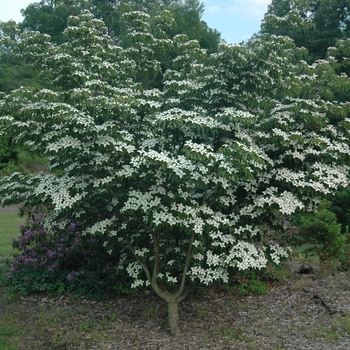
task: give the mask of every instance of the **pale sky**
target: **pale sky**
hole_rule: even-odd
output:
[[[261,21],[267,9],[268,4],[270,4],[272,0],[202,0],[205,5],[205,12],[203,18],[207,23],[210,28],[216,29],[221,33],[221,37],[229,43],[237,43],[249,39],[253,34],[259,32]],[[20,23],[23,19],[20,13],[20,10],[27,7],[29,3],[40,2],[33,0],[0,0],[0,21],[7,21],[12,19]]]
[[[268,6],[272,0],[202,0],[205,6],[205,12],[203,18],[207,23],[210,28],[217,29],[221,34],[222,39],[223,39],[229,43],[237,43],[249,39],[252,35],[260,30],[261,21],[263,18]]]

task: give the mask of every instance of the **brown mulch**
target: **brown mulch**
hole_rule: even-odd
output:
[[[166,305],[149,291],[104,302],[91,301],[70,296],[51,298],[46,296],[36,297],[20,297],[9,303],[0,302],[0,321],[10,315],[21,331],[14,337],[20,350],[107,349],[119,350],[140,349],[178,350],[233,349],[246,350],[250,349],[269,350],[285,349],[316,350],[348,350],[350,346],[350,273],[338,272],[328,273],[318,272],[308,275],[299,275],[293,271],[302,263],[294,262],[287,267],[292,271],[292,277],[285,283],[271,287],[266,295],[241,296],[236,293],[227,293],[215,288],[208,289],[202,297],[188,297],[180,306],[182,337],[174,338],[169,335],[166,319]]]

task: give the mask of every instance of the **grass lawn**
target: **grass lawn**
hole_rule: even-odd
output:
[[[17,212],[0,212],[0,258],[10,255],[14,252],[12,247],[12,243],[13,239],[19,235],[19,231],[18,226],[24,222],[24,218],[19,216]],[[0,320],[0,350],[17,350],[18,348],[13,341],[14,341],[13,337],[19,332],[18,326],[12,322],[7,322],[9,321],[3,314]],[[3,294],[1,289],[1,295]]]
[[[0,258],[9,255],[13,253],[12,243],[13,239],[19,235],[19,231],[18,226],[24,223],[24,218],[19,216],[17,212],[0,212]]]
[[[12,341],[11,337],[15,336],[19,331],[19,327],[13,324],[13,322],[9,323],[5,316],[0,321],[0,349],[5,350],[16,350],[19,348],[13,344],[12,343],[11,345]]]
[[[26,164],[37,164],[46,166],[48,161],[47,158],[32,157],[32,156],[25,151],[23,151],[18,154],[18,159],[21,163]]]

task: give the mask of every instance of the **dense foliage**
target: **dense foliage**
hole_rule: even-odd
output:
[[[11,161],[15,161],[17,158],[17,152],[13,148],[10,141],[11,141],[10,137],[5,137],[5,136],[1,138],[0,139],[0,171],[4,168],[8,166],[8,165]]]
[[[345,233],[350,232],[350,209],[349,205],[350,201],[350,189],[348,186],[348,188],[337,192],[335,196],[331,198],[332,200],[332,204],[330,210],[335,214],[337,218],[337,222],[341,224],[342,228],[342,232]]]
[[[334,68],[336,73],[344,76],[347,80],[350,73],[348,56],[350,45],[349,36],[350,32],[349,21],[350,1],[342,0],[333,1],[325,0],[309,1],[289,0],[277,1],[273,0],[269,6],[261,27],[261,33],[265,34],[286,35],[293,39],[296,45],[307,49],[306,61],[311,62],[326,58],[334,61]],[[337,223],[341,223],[342,234],[339,238],[340,241],[345,242],[350,221],[348,207],[349,189],[337,192],[335,196],[327,196],[328,200],[333,202],[330,208],[331,213],[324,208],[320,209],[323,213],[327,212],[329,219],[336,213],[337,220],[328,226],[333,228],[328,230],[329,234],[337,228]],[[316,250],[323,256],[321,247],[324,247],[324,234],[311,234],[309,229],[303,229],[302,241],[315,243],[310,249]],[[334,99],[342,101],[349,101],[349,89],[330,89]],[[335,243],[327,259],[339,257],[344,249],[349,250],[348,243],[341,245]],[[315,224],[320,221],[320,212],[316,211],[312,214],[308,214],[303,217],[303,221]]]
[[[310,255],[315,254],[319,257],[321,264],[331,263],[332,261],[336,260],[340,261],[344,259],[344,248],[346,239],[345,235],[341,234],[341,225],[337,221],[336,215],[329,210],[331,203],[326,201],[323,201],[315,212],[302,215],[299,220],[299,227],[301,242],[299,243],[305,243],[310,245],[307,251]]]
[[[0,22],[0,93],[8,93],[24,85],[40,88],[50,85],[49,81],[44,76],[40,76],[39,71],[36,67],[29,63],[24,62],[16,56],[18,48],[18,40],[20,32],[14,21],[9,21],[7,22]],[[12,133],[7,131],[6,135],[0,134],[0,177],[3,167],[10,167],[17,162],[17,148],[12,142]]]

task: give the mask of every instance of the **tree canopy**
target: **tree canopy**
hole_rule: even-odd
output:
[[[84,237],[102,237],[107,253],[118,252],[115,263],[120,271],[126,271],[133,281],[133,289],[149,285],[168,305],[170,330],[173,335],[180,334],[178,304],[185,298],[193,283],[211,284],[216,281],[228,281],[230,274],[238,270],[261,269],[269,263],[277,264],[289,255],[289,248],[283,244],[283,223],[287,215],[313,207],[316,195],[332,193],[349,182],[349,102],[334,101],[334,92],[348,89],[348,78],[337,73],[338,62],[332,57],[309,65],[301,59],[305,53],[289,38],[272,35],[262,35],[245,45],[220,44],[218,52],[209,54],[194,40],[183,34],[168,37],[171,15],[166,9],[155,17],[141,11],[126,12],[122,16],[128,47],[116,45],[104,23],[87,11],[70,17],[60,45],[53,44],[47,34],[29,31],[21,32],[19,46],[22,59],[34,62],[53,77],[53,86],[49,89],[21,88],[0,97],[0,133],[14,132],[16,142],[41,155],[48,157],[50,175],[25,175],[15,173],[1,181],[0,196],[3,204],[19,203],[32,208],[46,206],[45,228],[68,228],[73,219],[82,228]],[[153,20],[158,21],[157,30],[151,34],[150,27]],[[172,59],[163,55],[159,52],[171,52]],[[271,227],[279,233],[271,238]],[[167,61],[167,70],[160,59],[165,57]]]

